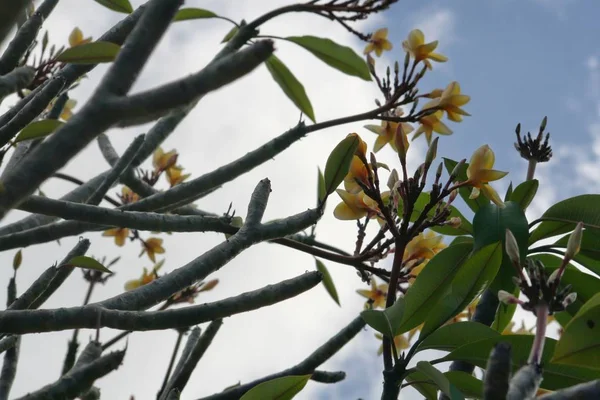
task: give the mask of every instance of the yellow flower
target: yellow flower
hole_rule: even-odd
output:
[[[433,113],[420,118],[419,121],[420,125],[414,133],[412,140],[414,140],[422,134],[424,133],[427,141],[428,145],[430,145],[432,141],[432,136],[434,132],[444,135],[451,135],[452,131],[440,120],[443,116],[443,112],[444,111],[440,110]]]
[[[140,199],[139,195],[134,192],[129,188],[127,186],[123,186],[122,188],[121,199],[123,203],[123,204],[127,204],[135,202],[139,200]]]
[[[371,290],[361,289],[357,290],[357,293],[366,298],[372,301],[372,308],[385,308],[386,299],[387,295],[388,285],[384,283],[379,285],[377,285],[373,277],[371,280]],[[364,305],[367,306],[369,302]]]
[[[144,268],[141,277],[138,279],[127,281],[125,284],[125,290],[129,291],[137,288],[147,284],[153,281],[159,277],[157,273],[164,263],[164,260],[159,261],[161,262],[155,264],[149,274],[146,268]]]
[[[172,187],[182,182],[190,176],[192,174],[182,174],[183,168],[180,166],[172,166],[166,170],[167,178],[171,187]]]
[[[403,334],[399,335],[397,335],[394,339],[394,345],[396,349],[397,353],[399,353],[403,350],[409,348],[410,344],[410,339],[408,339]],[[377,355],[381,355],[383,352],[383,344],[379,347]],[[381,333],[377,333],[376,332],[375,337],[380,340],[383,340],[383,335],[379,334]]]
[[[359,157],[355,155],[352,160],[350,166],[349,171],[344,180],[344,186],[346,191],[352,194],[357,194],[363,190],[356,180],[360,181],[365,185],[369,185],[369,179],[370,171],[367,167]]]
[[[406,247],[402,261],[406,262],[422,258],[429,260],[438,252],[447,246],[442,242],[443,236],[441,235],[436,235],[433,231],[429,231],[426,233],[421,233],[411,240]]]
[[[495,155],[491,148],[487,145],[483,145],[474,152],[471,158],[470,163],[467,169],[467,179],[466,184],[474,187],[470,196],[471,200],[478,197],[481,191],[489,199],[499,206],[504,208],[504,204],[497,193],[488,183],[500,179],[509,173],[492,169],[495,161]]]
[[[155,254],[161,254],[165,253],[165,249],[162,246],[163,239],[157,238],[150,238],[147,240],[142,242],[142,251],[139,256],[141,257],[146,252],[151,261],[156,262],[155,258]]]
[[[369,43],[364,50],[364,54],[368,54],[374,51],[377,56],[381,56],[382,52],[391,50],[393,46],[391,42],[387,38],[388,32],[388,28],[382,28],[373,33],[370,38]]]
[[[84,39],[82,31],[77,27],[75,27],[70,34],[68,39],[70,47],[74,47],[83,44],[91,42],[92,38],[90,37]]]
[[[513,331],[513,329],[515,326],[515,322],[511,321],[507,326],[502,333],[504,335],[529,335],[533,334],[533,327],[529,329],[526,328],[524,319],[521,322],[521,326],[517,329]]]
[[[407,134],[413,131],[413,127],[407,123],[399,123],[387,121],[382,121],[381,126],[373,125],[366,125],[365,128],[377,134],[378,136],[375,142],[373,151],[377,152],[387,144],[389,143],[396,153],[398,151],[395,138],[397,134],[403,135],[403,141],[406,149],[408,149],[408,140],[406,137]],[[397,130],[399,125],[401,126],[401,131]]]
[[[167,170],[175,165],[177,161],[178,155],[177,151],[174,149],[166,153],[160,147],[156,149],[153,155],[153,165],[156,172],[161,172]]]
[[[129,229],[127,228],[113,228],[107,230],[103,232],[102,236],[109,237],[114,237],[114,241],[117,246],[122,247],[125,243],[125,242],[129,235]]]
[[[360,219],[366,216],[372,218],[380,212],[376,201],[372,199],[363,192],[361,192],[354,194],[341,189],[335,190],[344,202],[338,204],[334,210],[334,216],[341,220],[355,220]]]
[[[362,157],[366,159],[367,145],[365,141],[363,141],[361,137],[356,133],[351,133],[346,136],[348,137],[355,137],[359,140],[359,144],[357,149],[355,153],[356,156],[358,156]]]
[[[77,101],[73,99],[68,99],[65,104],[59,118],[63,120],[63,121],[67,121],[72,117],[73,113],[72,111],[75,107],[77,103]],[[46,110],[48,113],[53,108],[56,102],[55,98],[48,106]]]
[[[445,56],[433,52],[436,48],[438,44],[438,41],[434,41],[426,44],[423,32],[419,29],[415,29],[410,32],[407,40],[403,41],[402,45],[404,50],[410,54],[414,58],[417,63],[423,60],[429,70],[433,69],[429,60],[430,59],[437,62],[444,62],[448,60]]]
[[[447,86],[440,96],[424,105],[423,109],[438,107],[446,112],[449,120],[456,122],[462,122],[462,115],[469,116],[471,115],[460,108],[462,106],[466,104],[470,101],[470,97],[460,93],[460,86],[458,82],[454,81]]]

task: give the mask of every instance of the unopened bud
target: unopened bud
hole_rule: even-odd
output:
[[[404,65],[404,69],[406,70],[408,68],[410,60],[410,54],[408,52],[405,54]]]
[[[505,304],[517,304],[520,302],[519,301],[515,296],[508,292],[501,289],[498,293],[498,297],[499,301]]]
[[[448,200],[448,204],[451,204],[456,198],[458,194],[458,190],[456,189],[454,189],[450,194]]]
[[[425,163],[427,166],[431,165],[431,164],[435,158],[436,158],[437,154],[438,141],[439,137],[436,137],[431,144],[428,149],[426,155]]]
[[[567,246],[565,254],[565,259],[570,260],[574,258],[580,250],[583,232],[583,222],[579,222],[570,236]]]
[[[459,173],[460,169],[465,165],[466,161],[466,159],[462,159],[455,167],[452,171],[450,176],[450,180],[453,181],[455,180]]]
[[[520,259],[519,248],[515,238],[511,231],[508,229],[506,229],[505,234],[505,245],[506,251],[512,262],[516,265],[520,265]]]
[[[452,217],[447,221],[447,225],[455,229],[461,226],[462,220],[458,217]]]
[[[573,303],[574,303],[577,298],[577,293],[575,292],[573,292],[571,293],[565,297],[562,303],[565,308],[566,308]]]
[[[396,75],[399,73],[399,65],[398,61],[395,61],[394,66],[394,71]]]
[[[392,191],[396,183],[399,179],[399,177],[398,173],[396,169],[393,169],[389,176],[387,183],[388,188]]]
[[[436,176],[440,176],[441,177],[443,170],[443,164],[444,163],[440,162],[436,171]]]
[[[547,116],[545,116],[542,121],[540,127],[540,131],[543,132],[545,130],[547,122]]]
[[[398,152],[398,155],[402,164],[405,165],[406,161],[406,156],[409,145],[407,137],[402,127],[402,123],[398,123],[397,126],[394,139],[394,142]]]

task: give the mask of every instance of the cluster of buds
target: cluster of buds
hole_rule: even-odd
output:
[[[514,280],[528,300],[522,301],[506,291],[501,290],[498,294],[499,300],[507,304],[518,304],[524,309],[535,313],[540,305],[547,307],[548,314],[563,311],[576,300],[577,296],[575,292],[571,292],[571,285],[566,285],[559,290],[560,281],[566,267],[580,250],[583,231],[583,223],[579,222],[570,236],[565,254],[560,267],[548,275],[542,262],[538,260],[528,259],[525,265],[527,277],[524,275],[520,259],[518,246],[515,238],[510,230],[506,229],[506,251],[519,275]]]

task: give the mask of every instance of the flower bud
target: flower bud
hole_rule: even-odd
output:
[[[498,291],[498,298],[500,302],[507,304],[519,304],[520,302],[515,296],[508,292],[503,290],[499,290],[501,291]]]
[[[565,308],[566,308],[573,303],[574,303],[577,298],[577,293],[575,292],[573,292],[571,293],[565,297],[562,303]]]
[[[448,204],[450,204],[455,200],[458,195],[458,191],[459,190],[455,189],[450,193],[448,200]]]
[[[394,142],[396,147],[398,151],[398,155],[402,164],[405,165],[406,161],[406,156],[409,145],[407,137],[402,127],[402,123],[398,123],[397,126],[394,138]]]
[[[437,156],[438,137],[436,137],[432,142],[428,149],[426,154],[425,165],[429,166]]]
[[[387,183],[388,188],[392,191],[396,183],[399,179],[399,177],[398,173],[396,169],[393,169],[389,176]]]
[[[559,272],[560,274],[560,269],[557,268],[552,272],[547,281],[548,286],[551,287],[556,284],[555,283],[555,282],[558,278]]]
[[[565,254],[565,259],[570,260],[574,258],[580,250],[583,232],[583,222],[579,222],[570,236],[568,242]]]
[[[447,223],[448,225],[449,226],[456,229],[457,228],[461,226],[462,220],[458,217],[451,217],[448,221]]]
[[[519,248],[515,238],[511,231],[508,229],[506,229],[505,234],[505,245],[506,251],[512,262],[516,265],[520,265],[520,259]]]

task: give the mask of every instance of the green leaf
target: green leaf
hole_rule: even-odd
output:
[[[214,18],[219,16],[211,11],[203,9],[197,8],[183,8],[178,11],[173,19],[173,22],[177,21],[181,21],[197,19],[201,19]]]
[[[329,39],[310,36],[292,36],[284,38],[297,44],[310,52],[315,56],[330,66],[340,71],[352,76],[356,76],[367,81],[372,80],[368,66],[364,60],[353,51],[350,47],[342,46]]]
[[[343,139],[332,151],[327,160],[324,175],[325,192],[329,195],[334,192],[348,173],[352,159],[361,141],[357,135],[350,135]]]
[[[424,396],[426,400],[437,400],[437,389],[435,384],[426,375],[419,371],[415,371],[409,375],[405,379],[407,384],[411,386]]]
[[[489,200],[482,194],[475,199],[470,199],[469,197],[472,189],[468,187],[462,187],[457,190],[459,190],[459,194],[463,199],[469,208],[475,212],[481,207],[485,205],[489,204]],[[466,173],[467,167],[470,164],[466,163],[459,169],[456,181],[459,182],[465,181],[468,179]],[[445,167],[450,175],[458,163],[455,161],[448,158],[443,158]]]
[[[489,286],[495,277],[500,267],[502,258],[502,247],[500,242],[486,246],[477,251],[465,261],[453,279],[451,285],[445,291],[442,298],[430,312],[420,333],[420,339],[426,337],[443,324],[466,308],[471,302]]]
[[[401,322],[405,306],[404,298],[399,298],[392,306],[382,311],[378,310],[364,310],[360,315],[367,324],[377,331],[391,339],[401,333],[397,328]]]
[[[102,264],[93,258],[85,256],[76,256],[69,260],[66,264],[67,265],[81,268],[86,269],[94,270],[107,273],[112,274],[112,272]]]
[[[426,338],[418,347],[418,351],[433,349],[445,351],[449,352],[461,346],[484,339],[496,337],[500,334],[487,326],[478,322],[464,321],[442,326]]]
[[[222,40],[221,43],[225,43],[230,41],[237,33],[239,30],[238,26],[234,26],[225,36]]]
[[[509,201],[511,196],[513,192],[513,186],[512,181],[511,181],[508,188],[504,198],[504,202]]]
[[[323,174],[320,169],[319,167],[318,170],[318,200],[317,204],[320,204],[326,200],[328,194],[325,186],[325,182]]]
[[[550,207],[540,218],[543,222],[534,230],[531,233],[529,241],[530,244],[543,239],[572,231],[577,223],[583,221],[585,228],[591,228],[600,230],[600,195],[596,194],[590,194],[570,198],[557,203]]]
[[[110,62],[114,61],[119,52],[121,47],[115,43],[100,41],[93,42],[79,45],[67,49],[57,56],[56,60],[64,63],[81,64],[94,64]]]
[[[583,255],[591,259],[600,261],[600,233],[596,230],[591,229],[587,229],[583,231],[583,232],[579,254]],[[560,247],[566,249],[570,235],[566,235],[558,240],[554,243],[553,247]]]
[[[451,241],[449,246],[452,246],[457,244],[466,243],[473,245],[474,241],[474,239],[470,236],[457,236]]]
[[[534,335],[502,335],[497,337],[482,340],[462,346],[452,352],[441,360],[447,361],[462,360],[470,363],[482,368],[486,368],[488,358],[494,345],[499,342],[506,342],[511,345],[513,357],[512,356],[511,365],[513,373],[519,368],[527,362],[527,357],[533,343]],[[542,388],[550,390],[557,390],[600,378],[600,371],[588,368],[578,367],[550,362],[553,353],[556,345],[556,340],[546,337],[544,349],[542,356],[543,374],[544,378],[541,385]]]
[[[539,185],[539,180],[533,179],[522,183],[515,188],[509,199],[511,201],[518,203],[524,211],[528,207],[534,198],[537,192]]]
[[[478,249],[501,240],[503,254],[502,261],[502,265],[496,279],[492,284],[490,288],[495,294],[500,289],[509,291],[513,291],[512,276],[516,273],[515,269],[506,253],[504,245],[506,233],[506,228],[510,230],[514,236],[519,247],[521,260],[525,260],[527,252],[528,228],[528,221],[520,205],[511,201],[505,202],[505,207],[501,208],[494,204],[489,204],[483,207],[476,213],[473,221],[474,237],[474,250]]]
[[[272,400],[289,400],[294,398],[304,387],[310,378],[311,374],[306,375],[296,376],[287,376],[264,382],[256,386],[244,394],[239,400],[263,400],[267,399]]]
[[[322,282],[324,286],[328,293],[337,304],[340,305],[340,303],[337,291],[332,278],[328,270],[324,264],[319,260],[315,259],[316,263],[316,267],[319,272],[324,276]]]
[[[449,218],[454,217],[460,218],[461,224],[457,229],[450,226],[435,226],[429,228],[438,233],[451,236],[466,235],[473,235],[473,227],[470,221],[463,216],[458,209],[451,205],[449,206],[450,213]],[[412,222],[416,221],[430,201],[431,197],[429,193],[425,192],[420,194],[415,203],[413,211],[409,220]],[[433,216],[435,212],[435,206],[426,214],[429,216]],[[399,215],[402,215],[402,209],[399,210]],[[402,208],[402,205],[398,206]]]
[[[316,122],[313,110],[312,105],[305,91],[304,87],[284,64],[275,56],[271,55],[265,63],[274,80],[278,84],[289,99],[297,106],[299,110],[310,118],[314,122]]]
[[[483,382],[472,375],[461,371],[449,371],[444,373],[444,374],[450,382],[452,384],[460,390],[467,398],[471,398],[480,399],[483,397]]]
[[[452,400],[464,400],[464,397],[460,391],[453,385],[450,382],[447,378],[442,372],[438,370],[430,363],[426,361],[418,361],[416,367],[416,369],[421,372],[433,381],[440,390],[447,396]]]
[[[450,286],[453,279],[460,267],[468,258],[471,252],[472,246],[469,244],[458,244],[444,249],[433,257],[425,266],[419,274],[412,285],[408,289],[406,294],[403,298],[405,302],[404,316],[400,325],[397,330],[397,334],[404,333],[421,324],[444,293],[446,288]]]
[[[584,366],[600,370],[600,293],[598,293],[583,305],[567,325],[556,346],[552,362],[580,366]]]
[[[502,333],[510,323],[517,309],[517,304],[505,304],[500,302],[497,309],[494,321],[492,323],[491,328],[496,331]],[[511,278],[511,282],[502,282],[498,283],[498,286],[506,288],[502,290],[505,290],[512,294],[518,298],[519,297],[520,289],[513,283]],[[508,276],[508,274],[504,274],[504,276]]]
[[[36,139],[44,137],[51,134],[64,124],[64,123],[58,120],[50,119],[46,119],[33,122],[26,126],[17,136],[14,141],[16,143],[26,140],[32,139]]]
[[[125,13],[129,14],[129,13],[133,12],[133,8],[128,0],[93,0],[98,3],[114,11]]]

